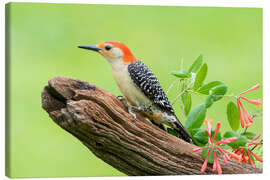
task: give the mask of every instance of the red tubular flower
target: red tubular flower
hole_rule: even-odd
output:
[[[204,122],[205,123],[207,127],[207,131],[211,134],[212,124],[211,125],[212,121],[210,119],[206,118]],[[210,143],[211,139],[211,138],[208,137],[209,144],[211,144],[212,144],[212,142]]]
[[[241,149],[242,157],[243,160],[242,161],[243,163],[248,164],[248,159],[247,161],[245,153],[243,149]]]
[[[258,84],[249,89],[239,94],[240,96],[248,92],[258,90],[256,89],[260,88],[260,84]]]
[[[241,158],[240,162],[247,164],[248,164],[248,161],[246,160],[246,156],[244,152],[243,148],[239,147],[238,149],[234,151],[234,153],[241,156]],[[231,158],[236,159],[234,157]]]
[[[228,139],[221,140],[215,143],[216,145],[223,144],[228,144],[232,142],[237,140],[237,138],[235,137],[229,137],[231,138],[226,138]]]
[[[258,89],[259,87],[260,89],[260,84],[258,84],[249,89],[239,94],[238,98],[237,99],[237,105],[240,115],[240,123],[242,128],[244,128],[244,127],[246,123],[246,128],[250,127],[252,125],[253,121],[252,119],[244,108],[242,103],[241,100],[242,99],[254,105],[261,106],[261,101],[259,100],[251,100],[244,97],[242,97],[242,95],[248,92],[254,91]],[[243,112],[243,116],[242,115],[242,110]],[[245,123],[244,121],[245,119]],[[243,117],[244,116],[244,119]]]
[[[244,117],[246,123],[246,127],[250,127],[251,126],[253,121],[247,112],[244,108],[240,100],[239,102],[240,106],[242,109]]]
[[[222,171],[219,161],[217,161],[217,168],[218,174],[222,174]]]
[[[255,164],[252,159],[251,156],[253,156],[257,161],[262,162],[263,162],[263,159],[255,154],[250,148],[246,148],[246,152],[244,149],[245,148],[239,147],[238,149],[233,152],[236,154],[241,155],[242,159],[241,162],[246,164],[250,163],[253,167],[256,167]],[[259,134],[253,138],[247,145],[248,146],[257,145],[259,145],[263,142],[253,142],[256,140],[262,135],[260,134]]]
[[[217,134],[218,134],[219,128],[220,130],[221,123],[219,122],[217,122],[215,133],[212,140],[214,142],[215,139]]]
[[[212,172],[215,172],[217,169],[217,164],[218,160],[216,155],[215,150],[216,149],[212,148],[214,160]]]
[[[202,147],[193,149],[194,152],[205,149],[210,148],[212,147],[210,146],[204,146],[206,147]]]
[[[242,128],[244,128],[244,122],[241,112],[240,102],[240,98],[237,99],[237,104],[240,116],[240,123]]]
[[[228,165],[228,159],[227,159],[225,155],[224,157],[222,151],[217,148],[217,150],[223,159],[226,165]]]
[[[253,145],[258,145],[253,142],[258,139],[261,135],[260,133],[254,137],[248,144],[248,146]],[[260,144],[262,143],[260,142],[259,142]]]
[[[249,153],[250,150],[248,148],[247,153],[248,157],[251,165],[254,167],[256,167]]]
[[[201,174],[203,174],[205,171],[207,167],[207,165],[208,159],[210,154],[211,148],[209,148],[208,151],[206,158],[202,166],[201,170]]]
[[[201,171],[202,175],[204,173],[207,167],[207,165],[210,153],[212,150],[214,159],[213,167],[212,171],[215,172],[216,172],[217,170],[218,174],[222,174],[222,170],[219,162],[217,156],[216,151],[218,151],[227,166],[227,164],[230,159],[228,155],[228,154],[236,158],[237,159],[241,159],[241,157],[231,152],[225,150],[218,146],[218,145],[223,144],[228,144],[233,141],[235,141],[238,139],[235,137],[233,137],[222,140],[215,142],[214,141],[217,135],[220,128],[221,124],[219,121],[216,126],[216,130],[214,135],[212,139],[211,136],[211,122],[208,118],[207,120],[206,118],[205,123],[207,126],[207,130],[205,130],[208,136],[208,142],[210,145],[211,146],[207,146],[193,149],[194,152],[197,151],[205,149],[208,149],[208,152],[205,160],[202,166]]]
[[[232,152],[228,151],[224,149],[221,149],[223,152],[228,154],[234,159],[240,162],[241,162],[241,156],[238,155]]]
[[[262,162],[263,162],[263,159],[255,154],[255,153],[250,150],[249,151],[257,161]]]
[[[241,99],[246,100],[246,101],[259,107],[262,105],[261,100],[252,100],[245,98],[241,96],[240,97]]]

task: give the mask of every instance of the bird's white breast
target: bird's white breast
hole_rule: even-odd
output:
[[[113,63],[111,63],[113,72],[114,78],[119,88],[122,93],[126,98],[128,101],[132,101],[130,103],[135,105],[137,106],[144,105],[149,106],[152,104],[151,100],[146,97],[143,93],[137,86],[133,81],[130,76],[128,70],[127,65],[122,63],[122,60],[118,62],[116,61]]]

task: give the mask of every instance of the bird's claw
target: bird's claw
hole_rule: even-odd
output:
[[[134,106],[133,108],[139,111],[143,111],[144,112],[148,110],[149,109],[145,106],[143,105],[141,106]]]
[[[133,120],[135,123],[136,119],[136,115],[133,110],[133,108],[129,106],[128,109],[129,113],[133,116]]]
[[[126,99],[124,98],[126,97],[124,97],[120,95],[116,97],[128,108],[128,111],[133,117],[134,122],[136,119],[136,115],[133,111],[137,108],[136,107],[129,105]]]
[[[121,100],[123,98],[125,98],[121,95],[118,95],[117,98]]]
[[[149,111],[152,109],[148,109],[151,107],[146,107],[145,105],[137,106],[131,106],[124,97],[120,95],[121,96],[117,96],[118,99],[128,108],[128,112],[133,116],[134,122],[136,119],[136,113],[135,115],[134,110],[140,111],[143,112]]]
[[[133,116],[135,122],[136,118],[136,113],[135,115],[134,110],[136,110],[141,112],[145,112],[149,109],[145,106],[144,105],[140,106],[128,106],[128,110],[131,115]]]
[[[127,107],[130,105],[128,103],[124,96],[119,95],[119,96],[116,97]]]
[[[121,101],[126,101],[124,97],[120,95],[116,97]]]

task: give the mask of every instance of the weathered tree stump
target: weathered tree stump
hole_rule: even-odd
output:
[[[134,122],[133,116],[128,113],[126,108],[118,98],[109,92],[83,81],[62,77],[54,77],[44,89],[42,93],[42,106],[53,120],[57,124],[80,140],[86,146],[98,157],[120,171],[128,175],[187,175],[200,174],[201,166],[203,162],[200,152],[195,152],[191,151],[197,146],[188,143],[163,131],[149,122],[137,113],[137,118]],[[223,161],[220,161],[223,173],[224,174],[262,173],[262,170],[233,160],[226,166]],[[204,174],[212,174],[211,168],[210,164]]]

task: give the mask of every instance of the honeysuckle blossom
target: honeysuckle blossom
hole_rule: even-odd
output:
[[[253,161],[251,157],[253,156],[257,161],[262,162],[263,162],[263,159],[255,154],[252,150],[253,149],[240,147],[238,149],[234,151],[234,153],[240,155],[242,158],[241,162],[246,164],[250,163],[253,167],[256,167],[254,162]],[[253,142],[256,140],[262,135],[260,134],[259,134],[253,138],[250,142],[248,142],[247,146],[251,146],[254,145],[256,146],[262,144],[262,142]]]
[[[235,137],[233,137],[222,140],[215,142],[215,139],[217,135],[220,128],[221,124],[220,122],[217,122],[215,134],[214,135],[212,139],[211,134],[211,128],[212,130],[211,123],[211,122],[208,118],[207,120],[206,118],[205,123],[207,126],[207,130],[205,130],[208,136],[208,146],[197,148],[193,149],[194,152],[197,151],[205,149],[208,149],[207,155],[205,160],[202,166],[201,171],[202,175],[204,173],[207,167],[209,156],[211,152],[212,151],[214,159],[212,172],[216,172],[217,170],[218,174],[222,174],[222,170],[216,154],[217,152],[220,154],[224,161],[226,165],[227,165],[230,158],[228,155],[235,158],[236,159],[241,160],[240,156],[232,152],[230,152],[218,146],[218,145],[225,144],[229,144],[229,143],[237,140],[237,138]]]
[[[239,94],[239,96],[237,98],[237,104],[240,115],[240,123],[242,128],[246,127],[245,126],[245,124],[247,128],[251,126],[253,122],[253,120],[247,112],[243,106],[242,101],[241,103],[241,99],[242,99],[252,104],[257,106],[261,106],[261,101],[259,100],[251,100],[244,97],[242,95],[252,91],[258,90],[256,89],[260,88],[260,84],[258,84],[249,89]],[[243,111],[243,115],[242,117],[242,113]]]

